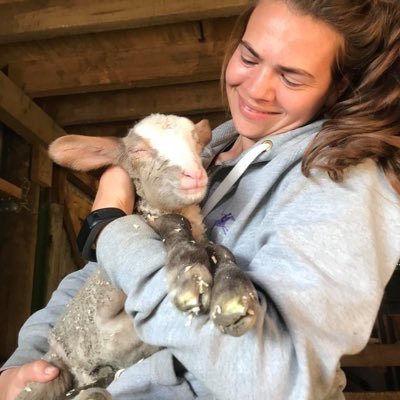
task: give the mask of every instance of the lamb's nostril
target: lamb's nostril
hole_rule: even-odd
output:
[[[181,180],[181,184],[183,189],[190,189],[203,188],[206,186],[207,182],[207,176],[204,170],[196,168],[197,169],[190,169],[182,171]]]
[[[197,170],[184,170],[182,174],[186,177],[189,178],[193,179],[198,180],[202,178],[203,178],[203,171],[199,169],[195,169]]]

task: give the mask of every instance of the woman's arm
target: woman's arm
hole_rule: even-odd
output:
[[[356,176],[360,181],[357,190],[350,190],[352,184],[339,186],[328,181],[328,190],[322,190],[318,185],[301,191],[293,186],[293,192],[299,194],[297,199],[282,203],[283,208],[274,221],[267,216],[253,241],[261,244],[245,268],[258,288],[265,315],[258,328],[238,338],[223,335],[215,328],[207,315],[194,318],[189,325],[188,317],[176,309],[167,296],[164,266],[165,251],[162,243],[154,232],[137,216],[122,217],[105,228],[98,241],[98,256],[114,283],[128,294],[126,309],[134,317],[136,329],[146,343],[167,347],[218,399],[231,400],[245,398],[319,399],[328,397],[340,398],[339,389],[344,382],[338,366],[341,355],[359,352],[367,342],[382,296],[383,291],[398,258],[400,246],[398,201],[394,203],[392,194],[386,197],[370,186],[368,182]],[[318,214],[310,205],[310,200],[318,209]]]

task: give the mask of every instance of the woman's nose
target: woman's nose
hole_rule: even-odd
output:
[[[253,71],[252,73],[245,82],[248,95],[255,100],[272,102],[271,101],[275,100],[276,92],[276,84],[275,79],[271,71]]]

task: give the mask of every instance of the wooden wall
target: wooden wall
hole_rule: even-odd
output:
[[[8,358],[17,345],[17,335],[21,326],[33,311],[44,306],[62,278],[84,264],[79,254],[76,244],[76,238],[82,219],[89,213],[97,182],[95,178],[68,173],[54,166],[46,160],[42,163],[38,160],[46,155],[38,156],[37,151],[38,147],[30,144],[14,132],[2,125],[1,133],[0,182],[0,304],[3,305],[0,312],[0,325],[3,329],[3,339],[0,343],[0,361]],[[45,181],[50,177],[51,188]]]

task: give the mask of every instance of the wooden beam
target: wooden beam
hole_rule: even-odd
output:
[[[74,185],[90,198],[94,200],[98,187],[98,179],[90,175],[83,173],[69,171],[67,175],[68,181]]]
[[[76,240],[77,236],[75,228],[73,222],[73,218],[71,214],[71,210],[64,206],[63,224],[66,234],[71,250],[71,255],[73,262],[76,267],[81,268],[87,263],[82,259]]]
[[[89,136],[117,136],[121,137],[126,135],[128,131],[138,120],[133,120],[131,121],[122,121],[80,125],[65,126],[64,128],[68,134],[81,134]],[[226,111],[219,111],[217,112],[203,112],[196,114],[178,114],[187,117],[196,123],[203,119],[208,119],[212,129],[231,118]]]
[[[0,13],[2,21],[0,28],[0,43],[27,41],[93,32],[97,32],[164,24],[174,23],[182,21],[237,15],[247,3],[247,0],[203,0],[199,1],[185,0],[154,0],[150,1],[136,0],[102,0],[98,1],[82,0],[63,1],[55,0],[43,2],[35,0],[26,0],[24,1],[2,1],[0,5]]]
[[[31,144],[45,145],[46,146],[52,141],[58,137],[65,134],[61,127],[59,126],[45,113],[18,87],[3,73],[0,70],[0,120]]]
[[[52,176],[53,164],[52,160],[48,157],[47,149],[42,146],[34,145],[32,149],[31,166],[31,172],[30,176],[32,181],[38,183],[42,187],[50,187],[52,183]]]
[[[15,185],[1,178],[0,179],[0,192],[18,199],[22,199],[22,189]]]
[[[154,112],[177,114],[195,114],[200,112],[221,111],[223,107],[220,85],[218,81],[202,82],[184,85],[176,85],[153,88],[142,88],[101,93],[95,93],[45,98],[36,100],[40,107],[62,126],[98,123],[110,121],[136,120]]]
[[[130,128],[134,125],[135,121],[119,121],[121,122],[90,124],[81,125],[65,126],[64,128],[68,134],[81,134],[89,136],[116,136],[120,137],[125,136]]]
[[[32,183],[27,198],[27,208],[23,208],[19,213],[2,213],[0,227],[0,280],[1,284],[0,297],[0,302],[3,306],[0,316],[0,326],[5,328],[2,333],[2,339],[0,343],[0,359],[5,360],[10,356],[17,346],[17,339],[19,330],[31,313],[32,288],[35,262],[35,249],[37,233],[37,223],[40,188],[37,184]]]
[[[65,189],[65,206],[69,213],[72,229],[70,237],[72,238],[72,231],[75,237],[74,239],[76,242],[76,238],[80,230],[82,223],[91,211],[93,201],[83,192],[77,187],[69,182],[68,182]]]
[[[69,244],[67,235],[64,229],[64,206],[56,203],[52,203],[49,210],[50,216],[49,232],[51,239],[49,242],[48,255],[48,269],[46,272],[45,299],[46,303],[49,301],[52,294],[59,284],[62,278],[77,269],[78,265],[72,257],[72,250]]]
[[[166,48],[181,46],[189,46],[197,42],[206,42],[226,41],[229,36],[236,19],[235,17],[204,20],[200,22],[187,22],[143,28],[104,32],[61,37],[58,38],[0,45],[0,66],[16,64],[31,61],[44,61],[56,58],[69,59],[75,57],[85,59],[90,55],[97,54],[98,60],[102,60],[105,54],[110,55],[129,52],[134,50],[138,53],[151,48],[157,51],[162,51]]]
[[[60,55],[51,59],[12,64],[8,65],[8,76],[33,98],[39,97],[124,89],[167,85],[181,83],[212,80],[218,80],[219,78],[227,40],[223,40],[215,42],[196,42],[190,45],[175,45],[163,49],[151,47],[137,51],[135,49],[116,53],[93,52],[84,57],[79,56],[64,58]]]
[[[341,367],[391,367],[400,366],[400,344],[370,344],[362,351],[356,355],[346,356],[342,358],[341,363]]]
[[[400,400],[400,392],[394,392],[388,391],[390,392],[344,392],[346,400]]]

